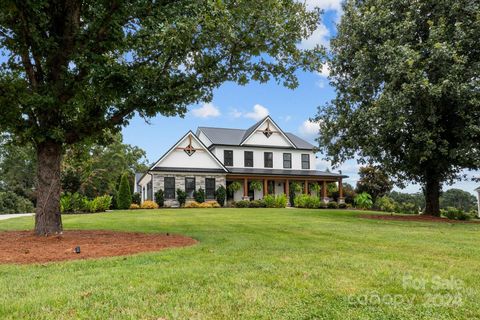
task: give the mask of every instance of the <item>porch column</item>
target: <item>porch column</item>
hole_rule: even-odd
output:
[[[289,179],[286,179],[285,181],[285,185],[284,187],[285,193],[287,197],[288,200],[290,198],[289,189]]]
[[[265,177],[263,185],[263,196],[265,197],[268,193],[268,181]]]
[[[322,184],[321,195],[323,203],[324,202],[328,202],[327,193],[327,182],[324,180],[323,179]]]
[[[304,194],[308,194],[308,180],[305,180],[304,183]]]
[[[245,200],[249,199],[248,194],[248,179],[246,178],[244,178],[243,199]]]
[[[343,196],[343,187],[342,178],[340,178],[338,182],[338,186],[339,194],[338,203],[345,203],[345,200]]]

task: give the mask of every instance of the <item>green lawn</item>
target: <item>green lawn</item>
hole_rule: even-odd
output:
[[[181,233],[198,239],[201,243],[191,247],[125,257],[24,266],[0,264],[0,318],[65,319],[79,318],[94,319],[306,319],[480,319],[480,225],[385,221],[358,219],[359,212],[297,209],[173,209],[64,216],[65,229],[103,229],[132,231]],[[33,222],[32,217],[0,221],[0,230],[31,229]],[[420,285],[422,280],[427,281],[424,288]],[[414,287],[412,279],[418,281]]]

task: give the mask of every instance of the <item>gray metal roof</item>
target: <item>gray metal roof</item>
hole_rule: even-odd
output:
[[[338,178],[347,178],[348,176],[342,174],[325,171],[311,170],[294,170],[282,169],[248,168],[237,168],[229,167],[228,169],[230,173],[237,174],[263,175],[270,175],[293,176],[316,176]]]
[[[211,127],[199,127],[197,131],[202,131],[209,139],[213,144],[218,145],[226,145],[239,146],[246,136],[247,138],[263,120],[246,130],[242,129],[221,128]],[[315,146],[295,135],[293,133],[285,132],[285,135],[294,143],[297,148],[301,149],[305,149],[312,150]]]

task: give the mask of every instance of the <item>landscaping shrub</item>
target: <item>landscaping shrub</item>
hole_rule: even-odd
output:
[[[249,206],[251,208],[265,208],[266,206],[265,202],[262,200],[252,200],[254,201],[250,201]]]
[[[15,193],[10,191],[0,192],[0,213],[4,214],[23,213],[29,213],[34,212],[34,207],[31,201],[25,198],[20,196]]]
[[[186,202],[186,203],[184,207],[187,208],[199,208],[200,203],[199,203],[195,201],[190,201]]]
[[[288,200],[286,195],[284,194],[280,194],[275,196],[275,208],[285,208],[287,205],[287,200]]]
[[[250,201],[246,200],[239,200],[241,201],[237,201],[233,203],[234,207],[239,208],[248,208],[249,206]]]
[[[330,209],[337,209],[338,207],[338,206],[337,202],[333,201],[329,201],[331,202],[328,202],[327,207]]]
[[[401,203],[396,205],[394,211],[398,213],[409,214],[418,214],[419,212],[418,207],[413,203],[408,202],[406,203]]]
[[[453,207],[447,207],[446,209],[442,209],[441,211],[442,215],[443,215],[449,219],[456,220],[468,220],[472,217],[470,215],[466,213],[461,209],[460,209]]]
[[[141,203],[141,197],[140,193],[136,192],[134,194],[133,192],[132,199],[132,203],[135,204],[140,205]]]
[[[101,196],[94,198],[92,201],[78,193],[66,193],[61,196],[60,202],[61,212],[66,214],[71,213],[90,213],[103,212],[109,209],[112,203],[112,196],[108,195]]]
[[[95,197],[94,199],[90,201],[89,205],[90,209],[89,212],[93,213],[96,212],[104,212],[110,208],[112,201],[112,197],[108,195],[104,195],[104,196]]]
[[[397,206],[397,204],[394,200],[389,197],[385,195],[386,196],[380,197],[378,198],[375,203],[375,208],[376,208],[382,211],[389,212],[394,212]]]
[[[217,201],[205,201],[207,202],[200,203],[198,207],[201,208],[219,208],[221,207],[218,203]]]
[[[265,203],[265,207],[270,208],[285,208],[287,204],[287,198],[285,194],[276,195],[276,196],[269,194],[263,198],[263,202]]]
[[[85,202],[86,198],[78,193],[66,193],[61,196],[60,201],[60,205],[61,213],[65,213],[66,214],[71,213],[75,213],[84,212],[85,210]]]
[[[117,208],[120,209],[129,209],[130,206],[132,202],[132,195],[130,189],[130,185],[128,179],[128,174],[126,173],[122,175],[117,195]]]
[[[186,192],[180,189],[177,189],[177,200],[179,203],[180,207],[183,207],[185,204],[187,196]]]
[[[371,195],[365,192],[361,192],[363,193],[358,194],[354,199],[355,204],[357,208],[364,209],[369,209],[371,208],[373,204]]]
[[[222,185],[218,187],[215,194],[217,202],[218,203],[223,207],[225,205],[226,195],[226,190],[224,186]]]
[[[319,209],[327,209],[328,207],[328,203],[324,201],[321,201],[319,207]]]
[[[275,200],[275,196],[270,194],[267,194],[263,199],[264,202],[266,207],[269,208],[275,208],[276,203]]]
[[[130,210],[140,209],[140,205],[136,204],[137,203],[132,203],[130,207]]]
[[[160,189],[156,192],[155,193],[155,200],[159,207],[163,207],[164,205],[164,191],[161,189]]]
[[[194,192],[193,196],[196,202],[201,203],[205,202],[205,193],[204,189],[200,188],[199,187],[198,191],[194,191]]]
[[[153,201],[149,200],[147,200],[143,202],[140,207],[142,208],[140,209],[158,209],[159,207],[157,203]]]
[[[339,203],[338,206],[338,208],[343,209],[347,208],[347,203]]]
[[[297,195],[294,199],[294,206],[298,208],[319,208],[321,203],[320,198],[316,196],[312,196],[307,194],[299,194],[301,195]]]

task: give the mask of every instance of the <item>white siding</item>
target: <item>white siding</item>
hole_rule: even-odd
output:
[[[273,169],[287,169],[283,167],[283,153],[292,153],[292,170],[298,170],[302,169],[301,162],[301,154],[310,154],[310,170],[316,170],[316,165],[315,152],[303,150],[272,148],[244,147],[217,146],[211,151],[223,164],[224,160],[224,150],[233,150],[233,161],[234,167],[240,168],[244,168],[244,151],[254,151],[254,168],[264,168],[264,152],[273,152]]]
[[[283,147],[294,147],[285,137],[280,131],[280,129],[274,125],[271,121],[267,120],[263,124],[259,126],[256,130],[242,145],[252,145],[269,146],[276,147],[274,146]],[[261,131],[265,130],[267,127],[268,124],[270,129],[275,132],[271,136],[267,138]]]
[[[192,138],[192,146],[196,149],[200,149],[190,156],[183,150],[179,149],[174,149],[163,159],[155,166],[166,167],[196,168],[215,169],[219,169],[222,167],[211,157],[201,144]],[[188,135],[183,139],[177,147],[183,148],[187,147],[189,143]]]
[[[208,138],[203,132],[204,131],[200,131],[198,137],[200,141],[204,144],[205,144],[205,146],[209,147],[212,143]]]

